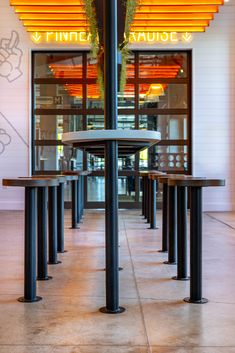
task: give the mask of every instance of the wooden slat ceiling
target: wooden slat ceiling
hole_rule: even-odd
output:
[[[204,32],[206,28],[214,18],[214,14],[219,11],[219,6],[224,4],[224,0],[163,0],[140,0],[131,28],[131,32]]]
[[[66,31],[89,32],[89,25],[85,10],[85,8],[83,0],[10,0],[10,3],[14,8],[19,17],[22,21],[28,32],[36,32],[59,31]]]
[[[214,16],[219,10],[219,6],[224,4],[224,0],[161,0],[139,0],[139,4],[137,8],[135,16],[131,26],[131,32],[204,32],[209,25]],[[19,17],[22,21],[28,32],[66,31],[89,32],[89,23],[87,18],[84,4],[84,0],[10,0],[10,3],[14,8]],[[126,1],[118,0],[118,31],[119,43],[122,43],[124,36]],[[94,0],[97,16],[98,29],[101,45],[103,41],[103,0]]]

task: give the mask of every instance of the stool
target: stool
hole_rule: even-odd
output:
[[[158,181],[158,177],[161,176],[165,175],[165,173],[159,172],[155,171],[157,172],[151,172],[148,174],[149,188],[149,197],[150,203],[149,201],[150,213],[150,229],[158,229],[157,224],[157,217],[156,219],[157,213],[157,201]]]
[[[72,229],[79,229],[78,225],[81,221],[82,215],[83,217],[84,203],[84,177],[92,173],[89,171],[85,171],[79,170],[81,171],[63,171],[63,175],[67,176],[76,177],[78,178],[73,180],[72,181]]]
[[[168,179],[176,177],[182,177],[182,174],[167,174],[158,177],[158,182],[163,184],[163,202],[162,225],[162,248],[161,252],[168,252],[168,261],[163,262],[166,264],[173,265],[177,263],[176,249],[177,239],[177,201],[176,186],[168,186]]]
[[[79,199],[78,194],[78,175],[73,173],[73,171],[69,172],[63,172],[63,175],[68,179],[66,180],[71,182],[71,193],[72,203],[71,222],[71,229],[79,229],[78,222],[79,224],[78,211],[79,207],[78,202]]]
[[[18,299],[21,302],[35,302],[41,300],[42,298],[36,295],[36,242],[37,232],[36,228],[37,218],[37,201],[36,203],[37,190],[42,189],[40,188],[54,187],[58,186],[58,181],[54,179],[26,178],[19,178],[15,179],[2,179],[2,186],[17,187],[25,187],[25,234],[24,257],[24,296]],[[45,238],[42,239],[44,248],[46,244]],[[45,274],[43,275],[47,276],[47,268],[44,268]],[[44,235],[46,234],[42,232]]]
[[[191,210],[190,215],[190,297],[184,299],[184,301],[190,303],[203,304],[208,302],[207,299],[202,297],[202,187],[212,187],[225,186],[225,180],[218,179],[214,179],[198,178],[190,177],[192,178],[180,179],[168,182],[173,186],[189,188],[190,198],[190,206]]]
[[[56,252],[61,253],[68,252],[64,248],[64,184],[66,181],[66,176],[56,175],[37,175],[32,178],[44,178],[57,179],[59,183],[57,187],[56,197],[56,201],[53,199],[54,195],[50,194],[52,198],[51,203],[49,197],[48,213],[55,214],[54,210],[50,209],[49,205],[56,208],[57,215],[53,215],[55,216],[51,220],[52,223],[50,227],[50,220],[49,223],[49,229],[52,231],[49,231],[49,263],[52,264],[61,263],[54,259],[57,257]],[[40,189],[39,192],[38,203],[39,209],[40,214],[40,203],[45,198],[44,195],[40,195]],[[57,225],[54,223],[57,222]]]

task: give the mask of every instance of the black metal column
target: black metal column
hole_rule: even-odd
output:
[[[156,201],[157,185],[156,180],[151,180],[153,179],[149,180],[149,181],[151,185],[151,205],[150,212],[151,210],[150,225],[150,229],[157,229],[157,222],[156,218],[157,208],[157,199]]]
[[[146,205],[145,203],[146,207],[146,214],[145,212],[146,223],[148,223],[149,219],[149,188],[148,177],[145,177],[146,187]]]
[[[145,189],[144,198],[144,217],[146,220],[147,216],[147,197],[148,193],[147,180],[148,179],[145,175],[145,177],[143,177],[144,189]]]
[[[165,263],[171,265],[172,265],[176,264],[177,260],[176,256],[177,236],[177,206],[176,199],[177,201],[176,187],[174,186],[168,186],[168,219],[169,235],[168,244],[169,248],[168,253],[168,261],[164,262]]]
[[[82,203],[81,186],[81,178],[82,177],[78,176],[77,185],[77,223],[80,223],[82,214]]]
[[[47,217],[47,208],[48,192],[48,188],[46,187],[39,187],[38,190],[37,200],[38,214],[38,221],[37,226],[38,231],[37,254],[37,280],[43,281],[44,280],[48,280],[52,278],[51,276],[48,276],[47,253],[48,248],[47,245],[47,224],[48,226]]]
[[[190,214],[190,297],[183,300],[190,303],[201,304],[208,303],[208,299],[202,297],[202,187],[191,187],[190,190],[191,211]]]
[[[71,229],[79,229],[77,219],[78,200],[77,185],[77,180],[73,180],[71,181],[72,185],[72,225]]]
[[[58,253],[63,253],[67,251],[64,248],[64,182],[60,183],[59,182],[59,186],[57,188],[57,224],[58,232],[57,245],[57,249]]]
[[[168,219],[168,185],[164,183],[163,186],[163,193],[162,212],[162,249],[158,252],[162,252],[164,253],[168,251],[168,238],[169,234]]]
[[[25,187],[25,228],[24,263],[24,297],[19,298],[18,301],[23,302],[35,302],[41,300],[42,298],[36,295],[36,251],[37,219],[37,214],[36,193],[37,189],[32,187]]]
[[[105,222],[106,228],[105,232],[106,246],[106,306],[100,309],[104,313],[116,314],[125,311],[119,305],[119,264],[118,241],[118,146],[116,141],[107,141],[105,149]],[[104,66],[105,108],[105,129],[117,129],[117,119],[118,115],[117,110],[117,28],[117,0],[105,0],[104,5]]]
[[[145,213],[144,206],[145,194],[145,190],[144,179],[143,176],[141,181],[142,183],[142,215],[143,217]]]
[[[183,186],[177,186],[177,211],[178,209],[177,216],[177,276],[173,277],[173,279],[182,281],[189,280],[188,274],[187,257],[187,188]]]
[[[80,218],[82,218],[84,214],[84,187],[85,183],[84,176],[81,176],[81,214]]]
[[[58,233],[57,235],[58,230],[57,225],[57,188],[56,186],[52,186],[48,188],[49,194],[48,201],[48,214],[49,234],[49,259],[48,263],[52,265],[55,265],[61,263],[57,258],[57,241]]]

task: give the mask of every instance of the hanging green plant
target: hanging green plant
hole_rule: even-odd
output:
[[[84,2],[86,14],[89,24],[90,29],[91,43],[91,47],[92,55],[95,56],[96,56],[99,50],[99,49],[98,28],[96,14],[94,3],[93,4],[94,0],[83,0]]]
[[[125,29],[125,42],[128,43],[129,41],[130,32],[131,26],[133,22],[137,7],[138,7],[141,1],[142,0],[127,0],[126,5],[126,12]]]
[[[129,40],[131,26],[133,22],[137,7],[140,5],[141,0],[127,0],[126,3],[126,16],[125,25],[124,40],[122,44],[120,45],[120,49],[122,56],[122,65],[120,79],[120,92],[124,92],[126,84],[127,76],[127,59],[130,52],[129,51],[127,47]]]

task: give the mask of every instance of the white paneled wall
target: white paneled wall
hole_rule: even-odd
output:
[[[195,175],[211,177],[225,178],[227,183],[226,188],[216,188],[205,190],[204,195],[204,210],[235,210],[235,92],[235,0],[230,0],[221,10],[205,33],[194,35],[193,41],[189,44],[185,44],[170,46],[165,45],[145,46],[145,48],[166,49],[183,48],[192,49],[193,65],[193,171]],[[7,68],[0,67],[0,178],[7,177],[23,176],[28,175],[30,166],[30,78],[30,54],[32,49],[39,48],[31,40],[9,5],[9,0],[0,0],[0,44],[2,38],[10,38],[13,30],[19,34],[19,48],[23,53],[20,68],[23,75],[11,82],[5,77]],[[23,194],[21,190],[13,189],[3,189],[0,185],[0,209],[18,209],[23,207]],[[47,44],[44,48],[50,48]]]

